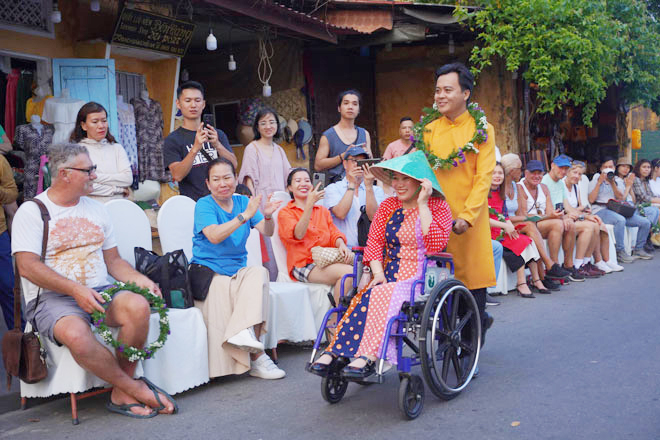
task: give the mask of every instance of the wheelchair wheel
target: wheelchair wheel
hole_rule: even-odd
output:
[[[459,280],[449,279],[438,285],[431,291],[422,316],[420,337],[419,338],[421,365],[425,381],[435,395],[444,400],[450,400],[457,396],[467,385],[473,377],[478,362],[481,339],[481,324],[477,304],[470,291]]]
[[[415,419],[420,415],[424,404],[424,385],[422,380],[418,375],[401,376],[401,379],[398,394],[398,405],[400,409],[408,419]]]
[[[323,378],[321,384],[321,390],[322,396],[328,403],[333,404],[338,403],[343,398],[348,386],[348,381],[344,379],[337,374],[329,375]]]

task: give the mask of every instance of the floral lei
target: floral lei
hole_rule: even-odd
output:
[[[139,287],[133,283],[128,283],[116,282],[113,286],[99,293],[106,302],[102,305],[107,308],[113,296],[120,291],[130,291],[141,295],[147,299],[152,307],[159,313],[160,333],[158,339],[142,349],[131,346],[127,346],[114,339],[110,330],[105,321],[105,312],[95,311],[91,314],[92,320],[95,327],[95,332],[101,336],[104,341],[116,349],[121,353],[131,362],[148,359],[152,357],[155,352],[163,346],[170,332],[169,323],[169,319],[167,315],[168,310],[163,298],[150,293],[148,289]]]
[[[476,124],[475,131],[471,139],[463,146],[454,151],[444,159],[437,156],[431,152],[430,147],[424,140],[424,133],[430,132],[425,127],[431,122],[443,116],[437,109],[435,102],[432,108],[424,108],[422,117],[420,117],[420,121],[413,126],[413,134],[410,139],[414,143],[416,147],[424,152],[431,166],[434,170],[439,168],[444,169],[450,169],[466,161],[465,153],[469,152],[477,154],[480,151],[474,146],[483,143],[488,139],[487,130],[487,120],[484,112],[477,103],[471,103],[467,105],[467,110],[474,120]]]

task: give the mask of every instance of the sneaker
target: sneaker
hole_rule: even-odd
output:
[[[576,269],[573,267],[569,269],[564,267],[564,269],[569,271],[570,273],[568,277],[571,281],[577,282],[581,282],[585,280],[585,276]]]
[[[277,367],[272,360],[267,354],[263,353],[257,360],[251,361],[251,368],[249,371],[249,375],[260,378],[265,379],[279,379],[284,378],[286,374],[285,371]]]
[[[243,330],[237,334],[227,340],[227,344],[228,343],[242,350],[247,351],[251,353],[258,353],[264,351],[264,345],[257,340],[252,327],[250,328]]]
[[[566,269],[561,267],[558,263],[554,263],[550,270],[549,269],[546,273],[546,277],[548,278],[557,279],[561,279],[569,277],[569,275],[572,273],[567,270]]]
[[[613,261],[606,262],[606,265],[610,267],[613,270],[611,271],[618,272],[623,271],[624,268],[612,260]]]
[[[630,256],[623,250],[618,250],[616,251],[617,261],[619,262],[628,264],[631,263],[637,259]]]
[[[560,289],[560,284],[548,278],[545,278],[542,282],[546,289],[553,291],[559,291]]]
[[[641,259],[648,260],[653,259],[653,255],[650,254],[643,249],[637,249],[633,251],[633,257],[636,257]]]
[[[614,269],[607,264],[603,259],[595,264],[596,269],[597,268],[606,274],[614,271]],[[621,271],[623,269],[622,267],[617,265],[619,267],[621,267]]]
[[[500,302],[494,299],[491,295],[487,294],[486,295],[486,305],[489,306],[496,306],[500,305]]]
[[[601,275],[590,271],[588,267],[587,268],[585,264],[578,269],[576,269],[576,273],[581,276],[585,279],[589,278],[590,279],[598,278]]]
[[[594,265],[590,262],[587,263],[580,267],[583,268],[594,277],[599,277],[605,275],[605,272],[601,270]]]

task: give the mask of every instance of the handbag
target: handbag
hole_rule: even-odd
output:
[[[635,212],[636,208],[632,205],[626,202],[622,202],[614,199],[609,199],[606,205],[607,209],[611,210],[625,217],[625,218],[629,218],[633,216]]]
[[[14,302],[14,328],[6,333],[2,339],[2,354],[4,366],[7,373],[7,390],[11,385],[12,377],[18,377],[24,382],[30,384],[37,383],[48,376],[46,361],[46,352],[41,343],[36,323],[32,322],[33,331],[25,333],[21,330],[21,287],[19,270],[17,263],[15,267]],[[39,206],[44,225],[42,243],[41,262],[45,261],[48,237],[48,224],[50,216],[46,206],[39,199],[30,199]],[[35,311],[39,302],[41,289],[39,289],[35,304]]]
[[[149,279],[158,284],[162,292],[163,298],[169,308],[185,309],[193,306],[193,297],[188,274],[188,261],[183,250],[176,250],[160,256],[139,246],[134,248],[136,270],[148,277]]]
[[[209,288],[215,273],[214,271],[206,266],[195,263],[191,263],[188,269],[189,276],[192,293],[194,300],[203,301],[207,298]]]
[[[359,218],[357,223],[358,235],[358,245],[362,247],[366,247],[367,243],[371,222],[366,211],[366,206],[361,206],[360,208],[361,214]]]
[[[349,258],[345,258],[341,253],[338,248],[316,246],[311,248],[312,258],[315,264],[321,268],[323,268],[332,264],[337,263],[352,264],[354,259],[354,253],[350,252]]]

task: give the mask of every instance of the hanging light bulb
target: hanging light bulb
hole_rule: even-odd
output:
[[[62,20],[61,12],[59,11],[57,2],[53,2],[53,10],[51,14],[50,18],[53,23],[60,23]]]
[[[211,29],[207,37],[206,42],[206,46],[207,50],[212,51],[217,49],[217,40],[215,36],[214,37],[213,32]]]
[[[237,64],[232,53],[230,56],[228,63],[228,70],[231,71],[235,71],[237,67]]]
[[[90,9],[94,12],[99,12],[100,10],[100,1],[98,0],[91,0],[90,5]]]
[[[272,91],[271,87],[267,81],[263,86],[262,93],[264,97],[270,97],[272,93]]]
[[[453,35],[450,35],[449,38],[448,47],[448,51],[451,55],[452,54],[455,52],[455,46],[454,42]]]

